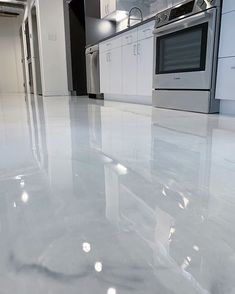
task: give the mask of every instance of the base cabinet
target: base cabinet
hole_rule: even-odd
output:
[[[101,53],[100,54],[100,84],[101,92],[109,94],[109,93],[116,94],[122,94],[122,66],[121,68],[122,59],[121,48],[117,48]]]
[[[123,90],[123,94],[128,95],[136,95],[137,93],[137,43],[133,44],[127,45],[122,48],[123,57],[122,60],[122,72],[123,72],[122,76]]]
[[[110,80],[109,82],[110,76],[110,68],[109,55],[110,53],[106,51],[107,52],[100,52],[100,88],[102,93],[109,93],[110,85]]]
[[[153,37],[146,39],[140,41],[137,45],[138,62],[137,81],[137,91],[138,95],[149,96],[153,95],[152,94],[153,66]]]
[[[110,86],[108,94],[109,93],[118,94],[122,94],[123,90],[122,89],[122,65],[121,67],[122,59],[122,53],[121,48],[115,48],[110,51],[110,58],[109,77],[109,86]]]
[[[217,80],[216,99],[225,100],[235,100],[235,82],[234,84],[235,78],[235,57],[231,58],[223,58],[219,59],[218,66]]]
[[[137,29],[131,30],[123,34],[118,38],[111,39],[100,44],[100,68],[101,90],[107,98],[116,97],[116,100],[124,101],[125,97],[127,97],[126,101],[147,104],[151,104],[152,90],[153,62],[153,51],[154,41],[152,33],[154,23],[153,22],[141,26]]]

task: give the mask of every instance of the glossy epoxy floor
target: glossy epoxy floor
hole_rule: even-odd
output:
[[[52,98],[30,97],[19,96],[0,96],[0,294],[46,293],[51,294],[137,294],[195,294],[235,294],[235,285],[235,118],[155,109],[146,106],[64,97]]]

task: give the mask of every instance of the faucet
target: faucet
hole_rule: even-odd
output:
[[[131,24],[131,20],[138,20],[142,22],[143,20],[143,15],[142,10],[138,7],[132,7],[129,12],[128,19],[128,28],[130,28]],[[141,18],[131,18],[132,12],[135,10],[139,11],[140,17]]]

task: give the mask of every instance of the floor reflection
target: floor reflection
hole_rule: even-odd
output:
[[[235,157],[234,153],[235,137],[235,118],[212,115],[206,115],[155,109],[151,107],[70,97],[45,98],[31,95],[27,97],[0,97],[0,163],[0,191],[1,195],[0,210],[1,253],[0,262],[0,281],[5,293],[32,291],[36,293],[77,293],[78,286],[82,293],[157,293],[167,294],[172,293],[213,293],[232,294],[235,290],[235,284],[233,280],[235,243],[234,235],[235,207],[234,193]]]

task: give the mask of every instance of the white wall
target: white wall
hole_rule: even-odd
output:
[[[65,36],[64,19],[64,15],[63,0],[52,0],[48,1],[42,0],[36,0],[35,3],[37,12],[38,22],[39,44],[39,49],[41,69],[42,81],[42,90],[44,96],[63,96],[69,94],[68,89],[67,67],[66,58]],[[28,0],[28,9],[29,11],[34,1]],[[31,34],[33,29],[30,26]],[[32,50],[33,53],[33,47]]]
[[[23,75],[21,59],[22,58],[21,53],[21,46],[19,34],[20,24],[21,19],[17,18],[12,18],[0,17],[0,93],[22,93],[24,90],[23,83]]]
[[[39,32],[41,40],[41,54],[42,76],[42,80],[44,91],[44,95],[50,96],[51,95],[68,95],[68,85],[67,70],[66,55],[65,38],[64,17],[63,0],[52,0],[48,1],[42,0],[38,0],[39,22]]]

